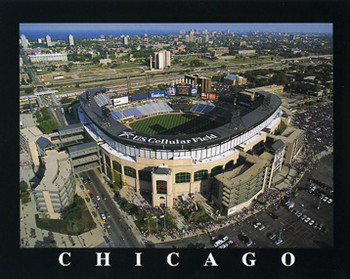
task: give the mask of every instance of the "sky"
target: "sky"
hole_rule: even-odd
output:
[[[297,33],[327,33],[331,34],[333,26],[332,23],[226,23],[228,24],[222,23],[165,23],[160,24],[154,23],[141,24],[139,23],[129,24],[103,23],[98,24],[80,23],[76,23],[72,24],[68,23],[60,24],[62,23],[22,23],[20,26],[20,32],[33,31],[78,31],[99,31],[97,30],[105,31],[124,32],[142,30],[147,31],[151,34],[160,31],[167,31],[176,33],[183,29],[184,30],[197,29],[203,32],[206,28],[209,32],[216,31],[226,31],[230,28],[230,32],[264,32]]]

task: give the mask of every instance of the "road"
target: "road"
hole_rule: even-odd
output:
[[[90,178],[93,183],[84,185],[93,193],[94,197],[90,202],[96,202],[96,197],[97,195],[101,197],[101,200],[97,202],[100,208],[95,211],[98,215],[97,218],[100,222],[102,221],[100,213],[105,213],[106,211],[110,214],[110,218],[106,218],[111,227],[109,230],[110,232],[110,239],[108,243],[108,247],[125,248],[139,248],[143,247],[133,234],[128,230],[128,226],[123,216],[117,207],[114,200],[110,197],[105,187],[106,186],[101,183],[100,179],[94,171],[89,171],[85,173],[84,172],[83,176]],[[104,201],[102,197],[107,198]]]
[[[33,68],[31,67],[26,55],[24,54],[23,49],[20,49],[20,56],[22,57],[23,61],[26,66],[25,68],[26,68],[32,79],[34,83],[39,83],[41,82],[39,78],[36,74],[35,70],[31,69]]]

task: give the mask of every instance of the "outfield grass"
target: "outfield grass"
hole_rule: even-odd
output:
[[[217,127],[223,124],[220,122],[200,116],[189,114],[168,114],[166,115],[160,115],[138,121],[130,124],[131,128],[136,131],[152,135],[166,135],[189,134],[203,132]]]

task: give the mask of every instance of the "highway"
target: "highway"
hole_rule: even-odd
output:
[[[109,247],[124,248],[142,248],[143,246],[136,238],[133,233],[128,230],[128,226],[124,219],[124,217],[121,213],[114,200],[110,196],[105,188],[105,186],[100,180],[98,176],[95,171],[91,170],[83,174],[84,177],[90,178],[92,182],[91,184],[88,183],[84,186],[89,189],[94,196],[94,197],[90,202],[97,202],[99,206],[99,209],[96,209],[97,217],[96,219],[100,222],[102,221],[100,213],[105,213],[106,211],[110,214],[110,218],[106,218],[111,227],[109,230],[110,234],[109,236],[109,240],[106,241]],[[97,195],[101,197],[100,201],[95,200]],[[104,201],[102,197],[107,198]]]

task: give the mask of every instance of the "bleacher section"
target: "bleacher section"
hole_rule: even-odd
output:
[[[190,111],[194,112],[201,113],[205,114],[210,112],[211,111],[216,107],[212,105],[202,104],[197,104],[197,105],[191,108]]]
[[[97,94],[94,96],[95,102],[96,100],[97,105],[101,107],[109,103],[111,103],[111,101],[109,97],[104,93],[99,93],[101,94]]]
[[[169,112],[173,110],[166,102],[153,102],[155,103],[144,104],[136,107],[132,107],[130,108],[112,112],[111,116],[118,121],[123,118],[138,117],[149,115],[162,113]]]

